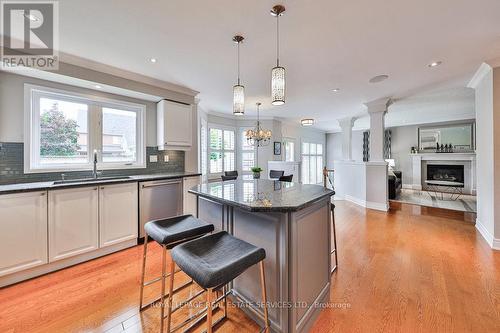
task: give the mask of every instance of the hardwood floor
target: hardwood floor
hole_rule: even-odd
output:
[[[492,251],[474,228],[475,214],[393,203],[389,213],[368,210],[346,202],[336,202],[336,216],[339,250],[339,268],[334,275],[329,308],[324,310],[312,328],[313,332],[500,332],[500,251]],[[0,332],[159,332],[159,308],[150,308],[138,314],[139,277],[142,247],[136,247],[0,290]],[[236,308],[229,307],[229,319],[219,327],[218,332],[258,332],[257,325]],[[152,245],[148,264],[150,277],[159,273],[160,248]],[[146,291],[150,299],[160,289],[156,286]],[[175,317],[185,316],[187,313],[176,313]]]

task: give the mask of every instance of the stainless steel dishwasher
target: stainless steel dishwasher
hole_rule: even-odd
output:
[[[182,179],[175,179],[171,180],[163,180],[140,182],[139,187],[139,237],[145,237],[144,228],[145,223],[151,220],[171,217],[181,215],[183,210],[183,183]]]

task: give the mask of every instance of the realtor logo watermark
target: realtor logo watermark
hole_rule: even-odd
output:
[[[49,70],[57,70],[59,57],[58,54],[58,1],[13,1],[1,0],[0,7],[2,45],[0,55],[0,68],[5,69],[14,69],[28,67]]]

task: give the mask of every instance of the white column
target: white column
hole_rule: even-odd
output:
[[[352,129],[356,118],[352,117],[343,118],[338,120],[340,126],[342,131],[342,160],[352,160]]]
[[[370,161],[377,162],[384,161],[383,146],[384,148],[384,136],[385,126],[384,117],[391,102],[389,98],[382,98],[364,104],[366,105],[370,118]]]

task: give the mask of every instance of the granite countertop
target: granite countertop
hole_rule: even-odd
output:
[[[256,212],[281,212],[298,211],[322,199],[330,197],[334,195],[334,191],[319,185],[292,183],[261,179],[259,180],[239,180],[222,182],[204,183],[196,186],[189,190],[189,192],[214,201]]]
[[[0,194],[4,194],[20,192],[41,191],[46,190],[66,188],[106,184],[111,184],[131,182],[136,182],[169,179],[173,179],[197,176],[201,175],[200,173],[188,172],[183,172],[179,173],[169,173],[149,174],[145,174],[126,176],[122,178],[117,178],[115,177],[106,179],[106,177],[90,181],[59,183],[55,184],[53,181],[43,182],[21,183],[2,185],[0,185]]]

